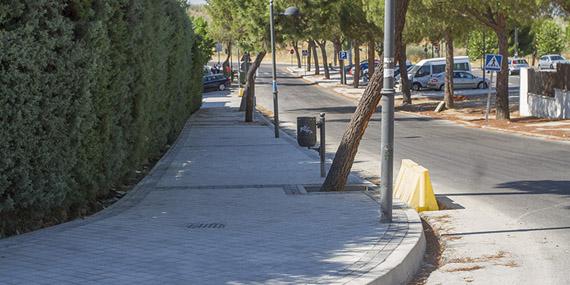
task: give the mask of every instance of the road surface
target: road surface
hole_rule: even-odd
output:
[[[460,254],[485,255],[489,247],[508,254],[513,258],[512,266],[496,266],[470,273],[475,275],[480,274],[479,282],[500,275],[508,281],[532,284],[534,280],[547,284],[568,284],[570,277],[566,272],[570,264],[570,144],[458,126],[450,122],[396,113],[395,150],[396,172],[402,159],[411,159],[430,169],[434,188],[439,197],[457,205],[458,210],[451,231],[461,242],[454,249]],[[295,130],[296,116],[318,116],[319,112],[327,112],[327,146],[330,156],[335,151],[356,104],[353,100],[339,95],[321,87],[309,84],[301,79],[286,75],[286,69],[279,66],[280,116],[284,128]],[[373,117],[361,144],[353,169],[370,179],[377,180],[379,171],[380,127],[380,114],[378,111]],[[270,65],[263,64],[260,71],[257,88],[257,105],[272,110]],[[477,244],[488,244],[479,250]]]

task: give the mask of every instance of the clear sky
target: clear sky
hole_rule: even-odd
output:
[[[189,0],[187,1],[191,4],[206,4],[206,0]]]

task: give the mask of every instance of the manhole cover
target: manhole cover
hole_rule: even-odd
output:
[[[225,225],[221,223],[192,223],[187,226],[187,228],[192,229],[221,229],[225,228]]]

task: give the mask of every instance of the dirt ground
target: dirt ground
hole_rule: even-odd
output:
[[[412,105],[402,105],[401,102],[397,102],[396,109],[398,111],[413,113],[441,119],[450,120],[468,127],[493,129],[512,132],[526,135],[542,137],[554,140],[563,140],[570,141],[570,120],[552,119],[545,119],[530,117],[520,117],[518,111],[518,103],[511,103],[511,120],[495,120],[495,109],[492,105],[489,120],[485,120],[486,104],[486,96],[470,96],[469,98],[465,97],[455,97],[455,108],[438,112],[434,111],[441,100],[426,98],[415,99]],[[491,101],[493,105],[494,97]]]

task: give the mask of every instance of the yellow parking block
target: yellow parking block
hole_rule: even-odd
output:
[[[428,169],[425,168],[416,163],[411,160],[406,159],[402,160],[402,164],[394,186],[394,197],[408,204],[408,206],[419,212],[426,211],[435,211],[439,209],[434,193]]]
[[[240,87],[239,90],[239,96],[238,94],[239,97],[243,97],[244,93],[244,88]]]

